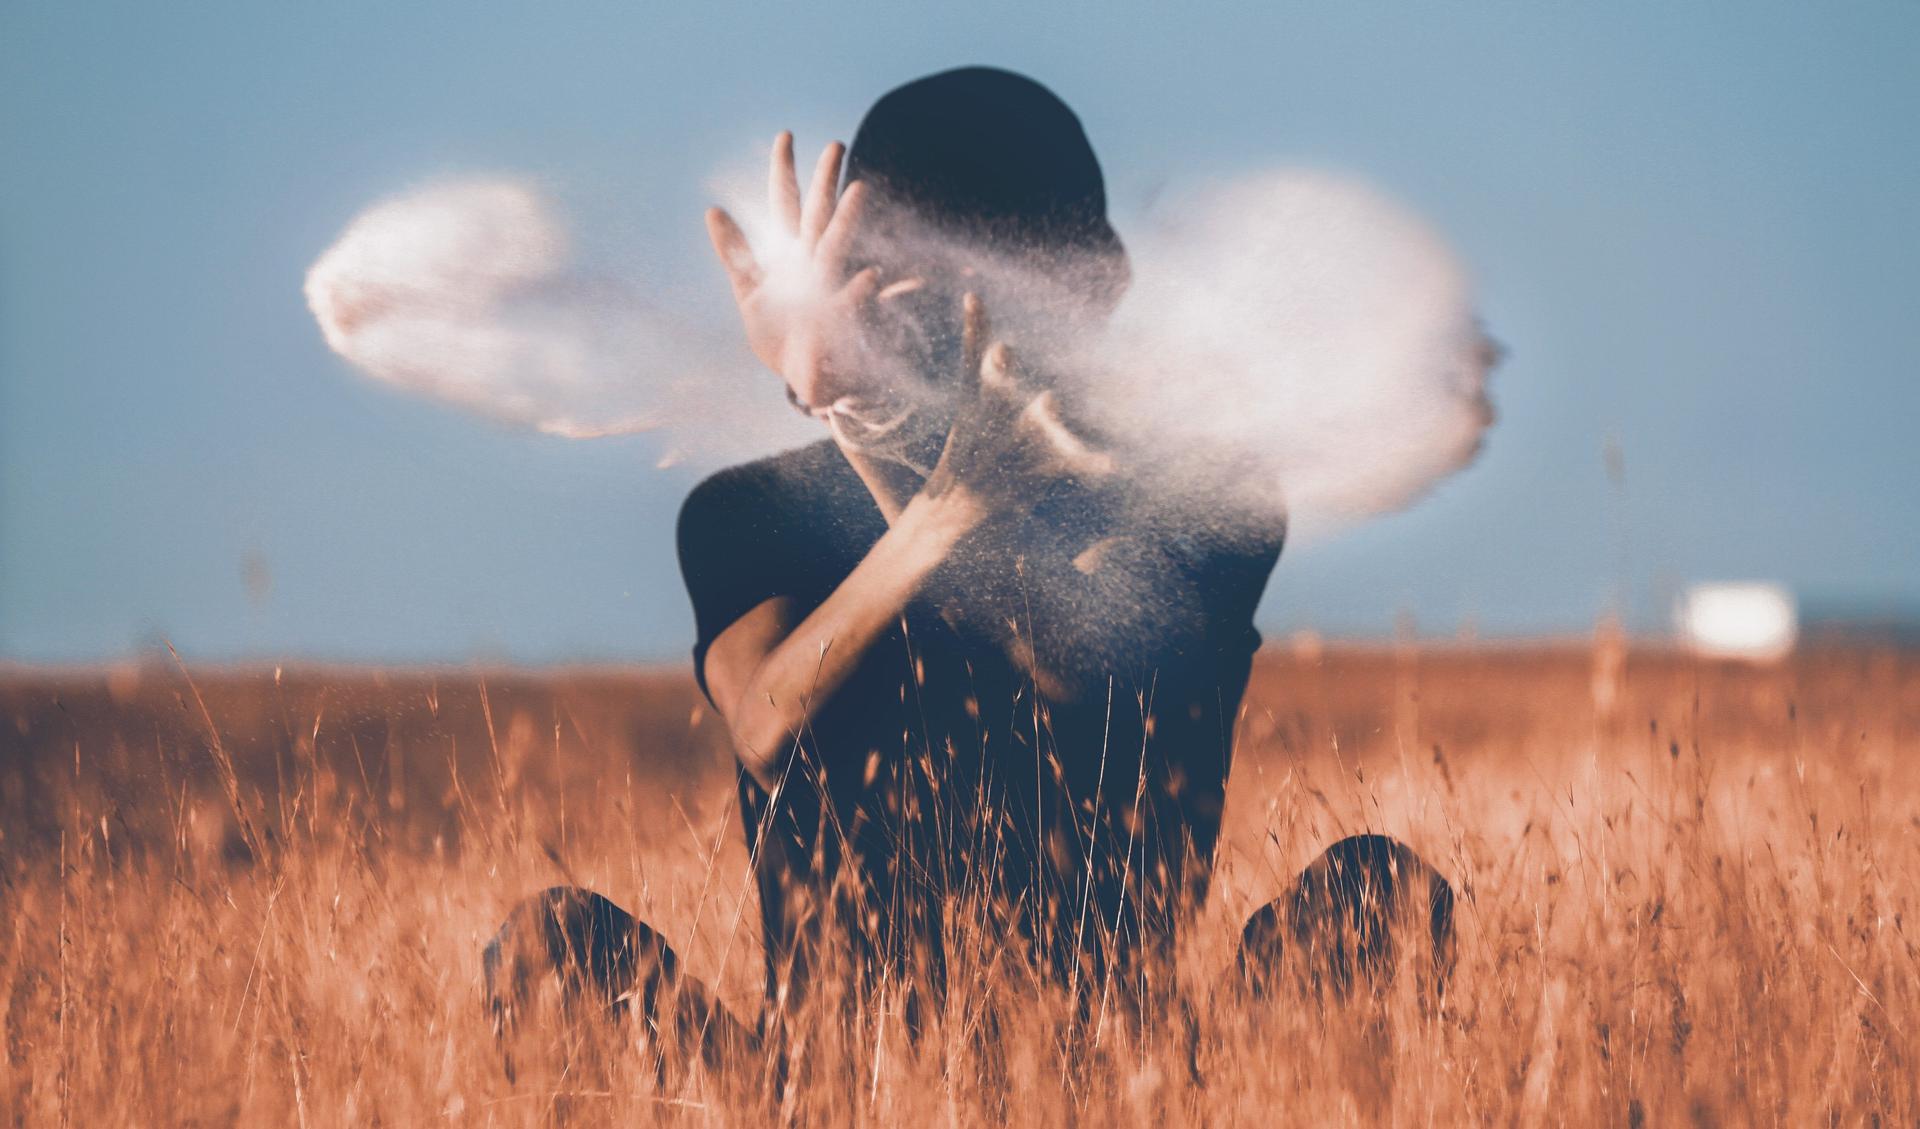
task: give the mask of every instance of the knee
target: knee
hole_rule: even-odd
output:
[[[1243,983],[1258,997],[1275,989],[1283,968],[1291,968],[1315,994],[1347,995],[1358,978],[1376,991],[1389,985],[1403,954],[1412,956],[1424,994],[1437,995],[1443,990],[1453,962],[1453,890],[1449,882],[1408,847],[1384,835],[1358,835],[1334,843],[1302,873],[1293,890],[1255,913],[1244,928],[1236,961]]]
[[[519,902],[481,953],[486,1002],[496,1035],[503,1035],[542,992],[556,992],[560,1008],[572,1014],[588,1003],[603,1012],[619,1014],[628,999],[639,997],[645,1010],[651,1008],[655,994],[677,974],[677,956],[652,930],[598,893],[575,887],[552,887]]]
[[[516,1079],[518,1061],[544,1062],[565,1073],[575,1035],[606,1034],[613,1026],[596,1020],[617,1020],[636,1008],[651,1036],[666,1037],[656,1048],[655,1068],[662,1073],[696,1051],[711,1068],[756,1049],[755,1033],[737,1024],[697,981],[680,975],[678,956],[655,931],[597,893],[576,887],[553,887],[518,902],[481,953],[485,1000],[509,1080]]]

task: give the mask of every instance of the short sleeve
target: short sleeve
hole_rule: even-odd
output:
[[[1202,596],[1210,624],[1215,624],[1216,641],[1229,646],[1244,645],[1249,654],[1260,646],[1260,635],[1251,625],[1266,586],[1280,556],[1285,537],[1285,526],[1280,524],[1269,530],[1247,531],[1204,557],[1204,563],[1190,564],[1192,579]],[[1218,638],[1221,630],[1227,633],[1225,638]]]
[[[694,673],[704,694],[707,690],[704,662],[712,640],[764,601],[783,594],[778,522],[780,510],[765,483],[739,469],[714,475],[697,486],[682,505],[677,526],[677,547],[682,576],[694,611],[696,639],[693,651]]]

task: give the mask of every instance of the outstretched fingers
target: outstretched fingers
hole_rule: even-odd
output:
[[[799,232],[804,245],[811,248],[817,244],[826,230],[835,210],[835,199],[838,189],[839,172],[845,153],[845,146],[837,141],[830,144],[823,150],[815,168],[812,182],[800,212]]]
[[[986,348],[979,366],[979,382],[982,390],[990,390],[1003,396],[1010,396],[1017,388],[1012,350],[1004,341],[994,343]],[[981,315],[981,335],[985,334],[984,311]]]
[[[1115,460],[1109,452],[1093,448],[1072,432],[1060,417],[1057,400],[1052,390],[1040,394],[1027,404],[1021,415],[1021,423],[1030,429],[1048,448],[1059,466],[1069,473],[1084,480],[1100,479],[1111,476],[1116,468]]]
[[[1112,476],[1117,466],[1111,453],[1091,446],[1074,433],[1060,416],[1058,399],[1051,389],[1029,397],[1023,393],[1011,348],[1004,342],[995,342],[985,350],[979,369],[981,394],[996,397],[1015,415],[1011,424],[1045,449],[1049,459],[1057,469],[1084,480],[1095,480]],[[985,338],[984,314],[981,310],[977,330]]]
[[[798,234],[801,218],[801,204],[793,151],[793,136],[790,131],[782,131],[776,138],[771,149],[769,167],[769,206],[775,221],[789,235]]]
[[[976,293],[969,291],[962,298],[962,328],[961,387],[971,389],[979,385],[983,377],[984,356],[989,326],[984,304]]]
[[[855,182],[839,198],[837,205],[830,205],[831,216],[821,236],[815,252],[814,263],[820,277],[831,282],[837,282],[845,270],[867,197],[865,184]]]
[[[868,267],[856,273],[840,290],[840,298],[848,309],[857,309],[873,297],[879,289],[880,271],[875,267]]]
[[[706,212],[706,222],[710,240],[719,259],[728,276],[736,301],[742,301],[761,284],[763,273],[741,228],[725,210],[714,206]]]

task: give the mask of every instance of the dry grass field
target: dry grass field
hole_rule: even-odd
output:
[[[809,1124],[1920,1124],[1920,656],[1862,648],[1817,650],[1759,669],[1658,653],[1568,649],[1402,649],[1264,655],[1242,721],[1217,881],[1181,961],[1198,1035],[1161,1015],[1081,1030],[1064,998],[994,979],[991,938],[964,938],[948,1016],[915,1041],[885,1003],[817,1032],[785,1097],[701,1069],[659,1071],[643,1030],[601,1031],[508,1082],[482,1009],[479,949],[517,897],[562,881],[593,887],[657,926],[739,1015],[753,1015],[762,966],[723,734],[684,673],[181,669],[168,663],[96,673],[0,672],[0,1120],[26,1125],[383,1125],[800,1121]],[[1237,925],[1330,841],[1367,828],[1404,838],[1460,889],[1458,967],[1441,1007],[1422,1007],[1407,991],[1324,1010],[1297,999],[1252,1005],[1223,989]]]

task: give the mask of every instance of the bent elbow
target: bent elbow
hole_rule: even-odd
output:
[[[787,746],[780,742],[756,742],[736,736],[735,745],[735,754],[740,766],[764,788],[771,789],[781,776],[782,761],[781,750]]]
[[[744,701],[736,708],[734,721],[730,727],[736,758],[744,769],[765,787],[771,787],[778,779],[795,744],[795,736],[804,720],[789,717],[769,696],[758,694],[756,706]]]

